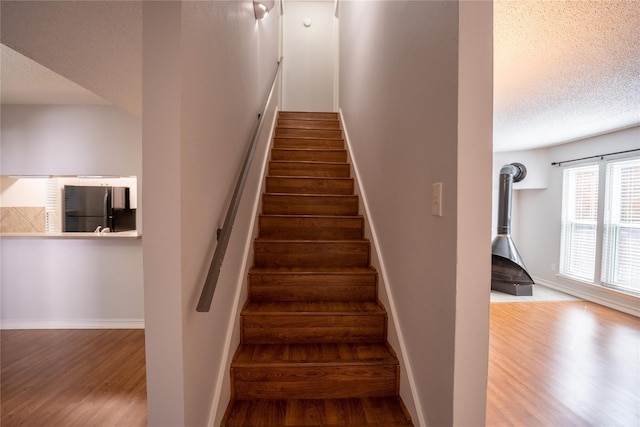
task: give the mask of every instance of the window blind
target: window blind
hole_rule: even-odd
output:
[[[564,169],[563,188],[560,271],[564,275],[591,282],[595,281],[594,276],[596,257],[598,206],[598,190],[599,168],[597,164],[583,166]]]
[[[46,232],[61,232],[61,222],[59,214],[61,210],[60,195],[60,190],[57,178],[49,178],[46,185],[45,204]]]
[[[636,293],[640,292],[640,159],[612,162],[607,165],[605,199],[605,207],[603,235],[602,284],[622,288]]]

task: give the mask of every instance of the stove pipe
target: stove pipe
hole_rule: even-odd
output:
[[[499,199],[497,225],[497,234],[492,243],[492,270],[491,289],[515,295],[532,295],[533,280],[526,270],[526,267],[511,237],[511,222],[512,188],[513,182],[521,182],[526,176],[526,167],[519,163],[512,163],[503,166],[500,171],[499,180]]]

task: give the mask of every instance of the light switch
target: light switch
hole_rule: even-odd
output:
[[[435,216],[442,216],[442,193],[443,185],[440,181],[439,183],[432,183],[432,214]]]

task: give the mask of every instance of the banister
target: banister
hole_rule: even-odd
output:
[[[196,311],[201,312],[208,312],[210,308],[226,251],[237,212],[250,167],[260,135],[264,121],[264,116],[272,97],[281,68],[283,58],[281,57],[277,63],[277,67],[272,83],[262,110],[258,115],[258,123],[254,132],[252,140],[245,156],[240,175],[236,183],[233,195],[226,213],[223,228],[217,230],[218,237],[218,241],[199,300]]]

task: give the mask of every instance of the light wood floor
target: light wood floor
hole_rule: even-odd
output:
[[[487,404],[487,426],[566,427],[572,426],[623,427],[640,427],[640,319],[595,304],[582,301],[567,302],[495,303],[491,305],[490,355]]]
[[[144,330],[2,330],[1,334],[0,406],[2,427],[26,426],[85,427],[114,426],[128,427],[147,426]]]
[[[566,427],[572,426],[623,427],[640,427],[640,319],[583,301],[569,302],[499,303],[491,304],[491,329],[487,416],[487,426]],[[75,330],[18,331],[2,330],[1,335],[1,426],[129,427],[146,426],[146,396],[144,350],[144,332],[116,330],[81,331]]]

